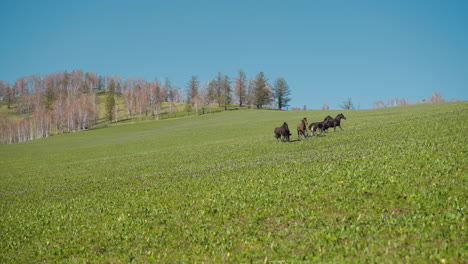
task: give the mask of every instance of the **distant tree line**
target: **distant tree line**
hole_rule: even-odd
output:
[[[79,131],[90,127],[97,122],[98,115],[96,94],[92,91],[94,86],[98,84],[99,79],[95,73],[88,73],[84,74],[80,70],[76,70],[70,73],[64,72],[50,74],[43,76],[38,74],[27,77],[18,78],[13,85],[0,80],[0,99],[6,103],[8,109],[11,109],[14,103],[16,113],[21,117],[19,118],[6,115],[0,118],[0,143],[11,143],[24,141],[37,138],[47,137],[52,133],[59,133]]]
[[[388,99],[386,103],[382,100],[378,100],[373,103],[373,108],[379,108],[390,107],[401,106],[412,105],[409,101],[404,98],[399,98],[396,97]],[[417,102],[416,103],[416,104],[437,103],[446,102],[446,101],[439,92],[434,92],[432,96],[423,99]],[[457,101],[456,99],[452,101]]]
[[[118,76],[101,76],[94,72],[84,72],[80,70],[75,70],[71,72],[59,72],[45,75],[37,74],[19,78],[12,84],[0,80],[0,101],[5,103],[8,109],[14,109],[19,118],[6,115],[0,116],[0,143],[7,144],[45,137],[54,134],[73,132],[87,129],[96,125],[99,119],[98,99],[97,92],[102,91],[107,91],[106,95],[104,117],[107,122],[119,122],[119,111],[116,97],[121,97],[128,118],[136,116],[152,116],[157,120],[163,112],[171,113],[176,110],[175,103],[186,103],[187,110],[195,108],[197,115],[200,109],[204,110],[214,103],[227,110],[234,105],[241,107],[245,106],[260,109],[265,107],[281,109],[289,106],[291,91],[284,78],[277,78],[272,86],[262,71],[256,77],[249,80],[243,70],[239,70],[233,80],[227,75],[219,73],[210,81],[201,83],[196,76],[192,76],[185,88],[177,87],[167,78],[163,81],[156,80],[148,81],[141,78],[129,78],[125,80]]]

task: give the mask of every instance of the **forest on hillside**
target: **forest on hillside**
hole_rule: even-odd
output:
[[[0,143],[8,144],[46,137],[55,134],[74,132],[91,128],[99,122],[116,122],[124,118],[131,118],[137,116],[151,116],[158,120],[162,113],[172,113],[177,110],[176,104],[185,103],[184,111],[197,113],[212,104],[216,104],[226,110],[233,105],[240,107],[246,106],[260,109],[266,107],[281,109],[288,106],[290,99],[291,91],[285,79],[281,77],[276,78],[273,84],[269,83],[263,72],[248,80],[243,70],[239,70],[233,80],[227,75],[219,73],[210,82],[200,82],[197,76],[192,76],[185,87],[177,87],[167,78],[163,81],[156,80],[148,81],[142,78],[130,78],[124,79],[118,76],[102,76],[94,72],[84,72],[80,70],[75,70],[71,72],[64,71],[45,75],[39,74],[19,78],[12,84],[5,81],[0,81],[0,101],[9,110],[0,112]],[[119,115],[120,110],[116,101],[117,97],[124,102],[125,117]],[[105,92],[104,110],[99,109],[98,94]]]

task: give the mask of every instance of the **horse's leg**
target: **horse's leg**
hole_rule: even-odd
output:
[[[323,129],[318,125],[313,127],[315,128],[314,129],[313,134],[316,134],[314,135],[318,136],[318,132],[316,131],[320,131]]]

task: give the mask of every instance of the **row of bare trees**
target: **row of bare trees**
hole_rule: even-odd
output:
[[[395,97],[387,100],[387,103],[381,100],[375,101],[373,104],[373,108],[381,108],[388,107],[403,106],[409,105],[413,104],[411,103],[407,100],[403,98],[399,98]],[[439,92],[434,92],[432,96],[425,98],[420,101],[419,101],[414,104],[435,103],[439,103],[444,102],[446,101]]]
[[[71,132],[87,129],[96,123],[98,117],[97,104],[97,97],[93,88],[99,85],[99,79],[96,73],[84,73],[78,69],[70,73],[61,72],[45,75],[45,76],[38,74],[27,77],[18,78],[13,85],[0,80],[0,96],[1,100],[6,102],[8,110],[14,108],[18,116],[13,117],[3,116],[0,119],[0,143],[9,144],[39,138],[47,137],[52,134]]]
[[[228,75],[218,74],[212,81],[200,83],[197,77],[193,76],[187,85],[187,89],[180,88],[173,85],[167,77],[164,81],[147,81],[141,78],[129,78],[124,80],[118,76],[100,76],[94,72],[84,72],[80,70],[75,70],[71,72],[59,72],[45,75],[37,74],[19,78],[12,84],[0,80],[0,101],[4,101],[8,109],[13,109],[17,113],[16,117],[0,116],[0,143],[8,144],[38,138],[47,137],[52,134],[73,132],[90,128],[98,122],[99,116],[97,92],[107,90],[105,118],[110,122],[117,122],[119,110],[114,97],[121,97],[128,119],[137,116],[152,116],[158,119],[163,112],[172,113],[176,108],[174,103],[186,102],[190,107],[194,107],[197,114],[199,108],[205,108],[213,103],[223,106],[227,110],[228,106],[235,103],[241,106],[247,105],[259,108],[266,106],[282,108],[288,106],[290,91],[286,81],[282,78],[277,78],[273,86],[269,84],[263,72],[259,73],[256,77],[248,81],[245,73],[240,70],[232,83]]]
[[[42,104],[32,104],[33,111],[27,117],[21,118],[13,118],[6,115],[0,116],[0,143],[4,144],[8,144],[46,137],[52,134],[71,132],[87,129],[96,123],[97,119],[97,113],[96,96],[94,92],[91,94],[81,94],[76,99],[69,96],[59,95],[59,98],[51,105],[52,109],[48,109]]]

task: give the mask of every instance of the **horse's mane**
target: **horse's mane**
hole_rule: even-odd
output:
[[[339,114],[335,117],[335,120],[340,120],[338,119],[344,118],[344,115],[341,113]]]

